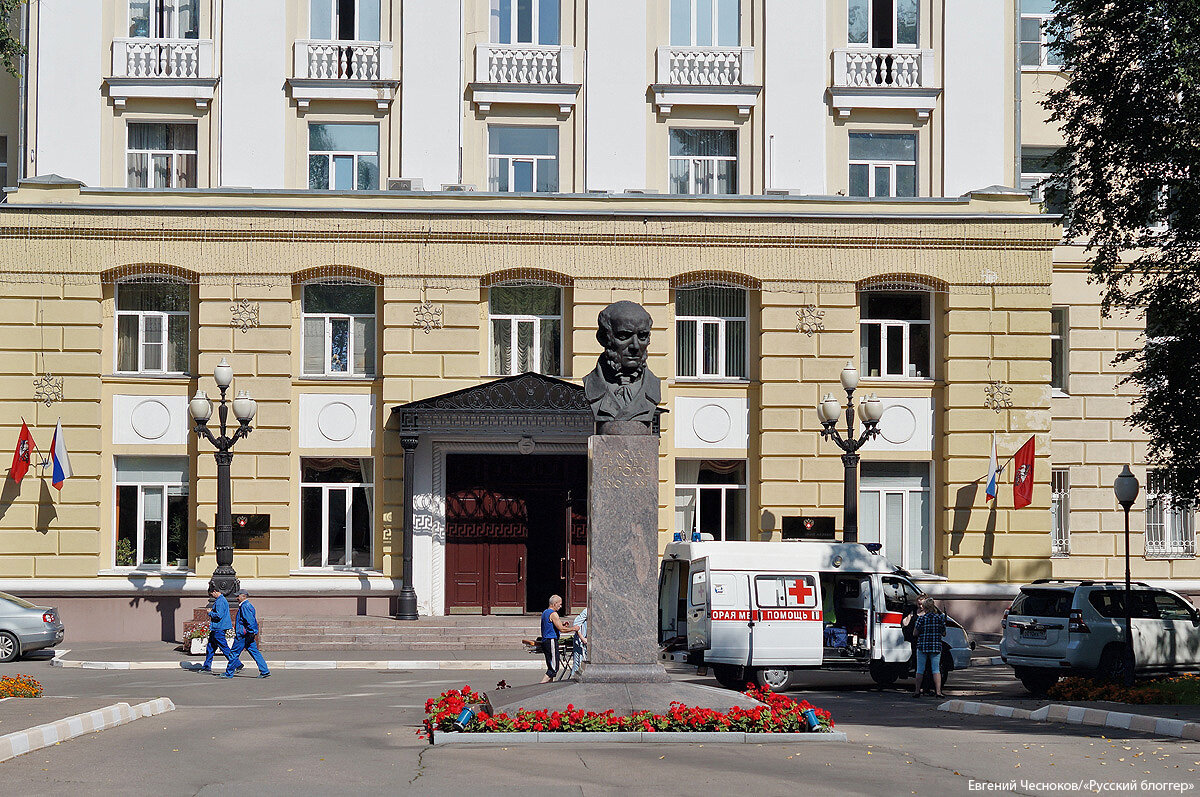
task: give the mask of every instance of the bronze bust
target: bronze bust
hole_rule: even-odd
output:
[[[604,349],[595,369],[582,379],[586,398],[591,406],[599,434],[649,434],[657,406],[661,401],[660,379],[646,368],[652,318],[643,307],[631,301],[618,301],[607,306],[598,316],[597,338]]]

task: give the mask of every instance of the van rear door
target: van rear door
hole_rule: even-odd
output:
[[[692,564],[687,601],[687,638],[689,650],[707,650],[711,644],[711,626],[709,568],[707,557],[695,560]]]

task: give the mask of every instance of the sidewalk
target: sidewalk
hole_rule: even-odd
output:
[[[270,651],[263,652],[270,669],[454,669],[467,670],[492,669],[541,670],[546,666],[541,656],[528,653],[522,648],[509,649],[453,649],[426,651],[361,650],[280,651],[274,657]],[[122,644],[100,643],[77,643],[54,651],[54,656],[31,656],[23,661],[30,664],[44,662],[57,667],[94,669],[194,669],[202,665],[204,656],[185,654],[176,642],[139,642]],[[223,666],[223,658],[218,654],[218,665]]]

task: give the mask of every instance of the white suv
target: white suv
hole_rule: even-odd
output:
[[[1042,694],[1064,674],[1092,674],[1119,681],[1124,675],[1124,582],[1041,579],[1023,587],[1003,616],[1000,650],[1003,661],[1013,667],[1014,673],[1031,693]],[[1200,668],[1200,614],[1186,599],[1171,591],[1138,583],[1131,588],[1133,646],[1136,672]]]

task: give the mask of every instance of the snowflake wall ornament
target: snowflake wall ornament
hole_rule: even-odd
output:
[[[34,395],[36,400],[41,402],[48,407],[55,403],[64,399],[63,378],[49,373],[34,378]]]
[[[231,325],[245,333],[251,328],[260,326],[259,311],[259,304],[251,302],[245,299],[239,299],[231,307]]]
[[[1012,409],[1012,402],[1011,395],[1013,391],[1012,387],[999,380],[993,380],[986,385],[984,389],[985,395],[985,406],[999,413],[1006,409]]]
[[[421,329],[427,334],[431,333],[433,329],[439,329],[443,327],[443,306],[424,301],[414,307],[415,326]]]
[[[796,329],[801,332],[811,337],[816,333],[820,331],[824,331],[823,320],[826,311],[818,309],[815,305],[806,305],[796,311],[798,321]]]

